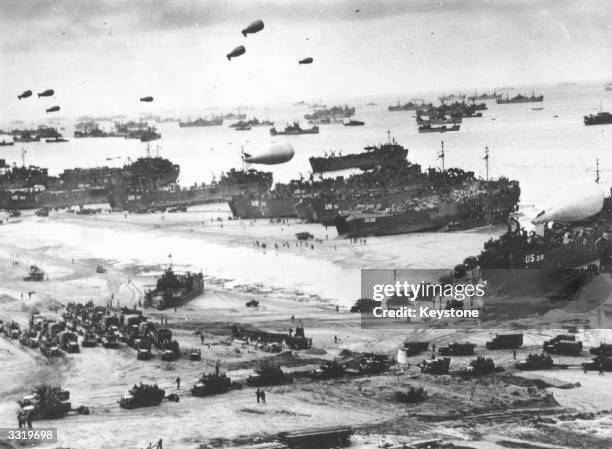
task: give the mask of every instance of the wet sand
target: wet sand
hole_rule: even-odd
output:
[[[0,363],[8,381],[0,385],[0,422],[14,423],[17,399],[39,383],[60,384],[71,392],[72,406],[88,405],[92,414],[35,424],[60,428],[60,447],[141,447],[162,437],[169,448],[192,448],[221,438],[237,444],[265,440],[279,431],[342,424],[361,429],[354,445],[366,447],[381,434],[400,434],[410,427],[410,438],[401,441],[439,437],[454,441],[488,441],[492,447],[505,438],[525,439],[525,434],[570,432],[575,436],[611,435],[612,423],[605,415],[592,420],[551,423],[549,431],[536,430],[531,412],[517,418],[525,432],[508,431],[490,413],[527,409],[551,412],[600,412],[609,409],[612,376],[585,375],[578,368],[531,373],[515,372],[512,351],[489,351],[483,348],[493,331],[489,329],[442,330],[362,330],[359,316],[346,310],[359,295],[359,267],[447,268],[478,252],[485,240],[504,230],[500,228],[453,233],[418,234],[368,239],[364,245],[338,239],[333,229],[313,224],[227,221],[228,211],[215,205],[182,214],[126,215],[116,213],[80,216],[58,212],[45,219],[28,214],[2,227],[0,238],[1,317],[26,325],[29,314],[34,308],[46,316],[55,316],[68,301],[91,301],[104,306],[111,296],[122,306],[134,306],[170,260],[180,270],[203,270],[207,284],[205,293],[175,311],[145,312],[154,322],[165,316],[183,351],[195,346],[202,348],[202,361],[193,362],[184,357],[175,362],[137,361],[133,349],[82,348],[81,353],[48,360],[39,351],[23,347],[17,341],[0,338]],[[207,398],[192,397],[187,390],[201,373],[213,371],[217,359],[233,380],[243,381],[262,358],[273,357],[287,370],[314,369],[322,360],[340,357],[343,350],[381,352],[393,355],[406,338],[444,344],[460,339],[477,343],[477,355],[492,356],[510,377],[490,376],[469,382],[452,376],[413,376],[413,368],[394,369],[394,374],[319,382],[299,380],[293,385],[268,388],[268,407],[258,406],[250,387]],[[307,335],[313,339],[313,350],[272,355],[231,340],[229,330],[232,323],[252,324],[265,329],[283,331],[292,326],[291,315],[304,323]],[[179,402],[126,411],[116,403],[134,382],[154,382],[174,393],[177,374],[183,379]],[[393,394],[409,385],[423,385],[432,397],[416,407],[394,402]],[[525,345],[517,354],[519,360],[531,352],[539,352],[543,341],[560,332],[535,329],[526,332]],[[585,331],[578,335],[587,348],[612,339],[610,331]],[[37,264],[48,273],[48,280],[31,284],[22,280],[30,264]],[[315,235],[314,248],[295,245],[295,232],[308,231]],[[529,393],[527,386],[535,378],[553,386]],[[465,368],[473,357],[454,357],[451,369]],[[586,356],[554,360],[575,365],[590,359]],[[254,297],[261,301],[257,309],[246,308],[245,303]],[[411,364],[419,363],[427,354],[408,359]],[[96,273],[98,263],[108,268],[105,274]],[[568,389],[555,388],[578,382],[581,386]],[[205,333],[205,345],[201,345],[197,331]],[[461,410],[466,418],[451,416]]]

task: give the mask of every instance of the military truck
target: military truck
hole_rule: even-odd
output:
[[[80,352],[80,350],[78,342],[78,338],[77,334],[71,331],[62,331],[58,336],[61,349],[69,353],[76,353]]]
[[[90,331],[86,331],[81,344],[82,347],[93,347],[97,346],[97,339],[96,335],[92,332]]]
[[[412,341],[404,342],[403,348],[405,352],[408,357],[412,356],[417,355],[422,352],[427,351],[429,347],[429,342]]]
[[[11,321],[11,322],[4,326],[4,332],[5,336],[11,339],[18,339],[21,333],[19,324],[15,321]]]
[[[55,341],[51,342],[46,341],[40,344],[40,350],[43,355],[49,358],[52,357],[57,357],[61,355],[61,351],[59,346]]]
[[[31,265],[30,268],[28,275],[23,278],[24,281],[43,281],[45,275],[44,271],[37,266],[35,265]]]
[[[595,347],[590,349],[590,354],[595,355],[607,357],[612,357],[612,345],[604,343],[601,343],[599,347]]]
[[[201,397],[225,393],[229,391],[232,387],[231,379],[217,369],[214,373],[206,374],[202,374],[198,381],[191,389],[191,395]]]
[[[440,355],[447,356],[455,356],[474,355],[474,349],[476,345],[471,343],[455,343],[448,344],[448,346],[440,347],[438,351]]]
[[[161,360],[166,361],[173,361],[179,358],[180,354],[180,349],[179,344],[177,340],[172,340],[171,342],[163,345],[161,349]]]
[[[372,312],[373,309],[377,307],[381,307],[382,302],[375,300],[367,298],[359,298],[355,303],[350,309],[350,313],[365,313]]]
[[[345,374],[346,369],[345,365],[342,364],[336,360],[331,361],[327,361],[321,365],[318,369],[311,371],[310,377],[314,379],[324,380],[341,377]]]
[[[262,361],[257,369],[254,370],[256,374],[248,377],[246,382],[248,386],[255,386],[259,387],[264,386],[269,386],[285,384],[294,382],[292,378],[284,373],[280,367],[271,363],[264,361]]]
[[[558,335],[553,338],[543,343],[543,350],[546,352],[560,355],[577,356],[582,352],[583,346],[582,342],[576,340],[575,335]]]
[[[607,372],[612,371],[612,358],[603,356],[596,356],[591,362],[587,362],[582,365],[585,370],[599,371],[601,370]]]
[[[478,357],[471,361],[468,368],[461,373],[468,376],[478,376],[490,374],[497,372],[501,372],[505,370],[504,369],[495,365],[493,358]]]
[[[104,348],[113,349],[118,349],[119,347],[119,340],[116,334],[112,331],[108,331],[102,338],[102,345]]]
[[[196,361],[201,360],[201,349],[192,347],[189,352],[189,357],[191,361]]]
[[[516,367],[521,370],[542,370],[551,369],[553,365],[553,361],[550,355],[544,354],[529,354],[526,360],[521,361],[516,364]]]
[[[148,406],[155,406],[161,404],[165,396],[165,391],[156,385],[141,384],[135,385],[130,389],[126,395],[122,396],[119,402],[120,408],[130,409]]]
[[[441,358],[424,360],[419,366],[420,366],[422,373],[431,374],[448,374],[450,365],[451,359],[447,357]]]
[[[520,348],[523,344],[523,334],[496,334],[493,340],[487,342],[486,345],[487,349],[516,349]]]
[[[31,394],[22,398],[18,402],[20,406],[20,413],[29,414],[35,419],[53,419],[63,417],[72,410],[69,391],[63,389],[59,387],[54,387],[47,385],[43,385],[35,388]],[[76,410],[82,414],[89,414],[87,407],[80,407]]]

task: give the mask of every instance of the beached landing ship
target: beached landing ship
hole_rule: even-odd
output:
[[[277,187],[274,192],[268,192],[257,195],[243,195],[235,197],[228,203],[234,217],[243,218],[296,218],[298,215],[293,195],[288,191],[281,190]]]
[[[537,233],[524,231],[516,220],[510,220],[507,232],[498,239],[486,242],[483,250],[477,258],[482,276],[495,289],[507,291],[536,289],[541,291],[548,290],[560,297],[573,294],[584,280],[585,271],[579,268],[598,260],[604,269],[610,269],[612,261],[612,245],[609,241],[607,231],[612,223],[612,199],[604,198],[599,186],[593,182],[592,186],[586,185],[561,192],[531,221],[537,226],[544,227]]]
[[[145,307],[153,307],[162,310],[166,308],[179,306],[196,297],[203,293],[204,289],[204,281],[202,273],[195,274],[189,273],[182,275],[176,275],[170,266],[158,280],[155,289],[146,293],[144,303]]]
[[[392,167],[405,162],[408,153],[407,149],[400,145],[393,139],[389,136],[388,142],[377,146],[370,146],[364,147],[365,151],[357,154],[339,155],[332,153],[328,156],[322,157],[312,157],[309,159],[313,172],[317,173],[321,173],[352,168],[358,168],[362,170],[366,170],[373,169],[377,167]]]
[[[337,215],[335,222],[336,228],[340,236],[352,238],[381,235],[386,235],[435,230],[445,228],[450,230],[463,229],[489,224],[504,222],[511,212],[515,211],[520,195],[520,189],[517,182],[502,178],[497,181],[485,181],[474,179],[468,182],[461,189],[455,189],[448,194],[432,196],[418,199],[403,207],[399,206],[383,212],[354,211],[346,215]]]
[[[172,208],[182,208],[209,203],[230,201],[234,196],[245,195],[256,195],[268,191],[272,185],[272,173],[253,170],[241,171],[232,169],[226,174],[222,175],[219,181],[214,181],[210,184],[204,184],[182,189],[174,185],[164,188],[140,188],[136,186],[132,188],[115,188],[109,194],[107,199],[112,209],[136,212],[142,212]]]

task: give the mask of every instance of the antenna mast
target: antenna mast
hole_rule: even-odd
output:
[[[485,148],[485,155],[483,159],[485,160],[486,168],[486,180],[488,183],[489,177],[489,150],[487,145]]]
[[[598,183],[599,183],[600,179],[599,160],[600,159],[596,159],[596,173],[595,182]]]
[[[26,167],[25,166],[25,156],[27,152],[22,146],[21,150],[22,166]]]
[[[443,174],[445,170],[445,156],[444,145],[444,141],[441,141],[441,150],[438,156],[441,159],[442,169]]]

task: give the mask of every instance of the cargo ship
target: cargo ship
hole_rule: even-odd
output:
[[[230,201],[234,196],[245,195],[257,195],[268,191],[272,184],[272,173],[254,170],[242,171],[231,169],[228,173],[223,175],[219,181],[214,181],[210,184],[197,185],[187,188],[181,188],[175,185],[169,185],[165,188],[131,188],[119,187],[112,189],[108,196],[108,201],[112,209],[134,212],[143,212],[155,210],[164,210],[168,208],[184,208],[196,205]]]
[[[170,266],[157,281],[156,288],[145,293],[144,304],[145,307],[152,307],[161,310],[182,305],[200,295],[204,292],[204,281],[202,273],[194,274],[189,272],[183,275],[176,275]]]
[[[75,125],[75,130],[73,136],[76,138],[96,138],[117,137],[117,135],[109,132],[103,131],[95,121],[92,120],[80,122]]]
[[[388,235],[444,229],[449,230],[465,229],[490,224],[504,222],[516,209],[520,195],[520,189],[517,181],[512,181],[502,178],[496,181],[485,181],[473,178],[458,188],[453,188],[448,192],[427,196],[423,196],[395,205],[388,210],[380,211],[357,210],[344,215],[339,214],[334,221],[339,236],[353,238],[371,236]]]
[[[345,155],[332,153],[323,157],[309,157],[310,164],[314,173],[321,173],[354,168],[358,168],[362,170],[369,170],[378,167],[391,167],[405,162],[409,151],[389,136],[388,142],[375,146],[369,146],[365,147],[363,152],[354,154],[349,154]]]
[[[199,118],[193,121],[179,121],[179,127],[203,127],[218,126],[222,126],[224,121],[224,117],[217,117],[213,116],[211,119]]]
[[[297,121],[292,124],[293,125],[289,125],[283,130],[278,130],[274,127],[270,128],[270,134],[274,136],[279,135],[290,135],[313,134],[319,134],[319,126],[314,126],[309,129],[302,129]]]
[[[535,96],[533,91],[530,97],[519,94],[511,98],[507,94],[505,98],[500,98],[496,100],[496,104],[507,104],[518,103],[543,102],[543,95]]]
[[[601,111],[596,114],[591,114],[584,117],[584,126],[602,125],[607,124],[612,124],[612,114],[608,112]]]

